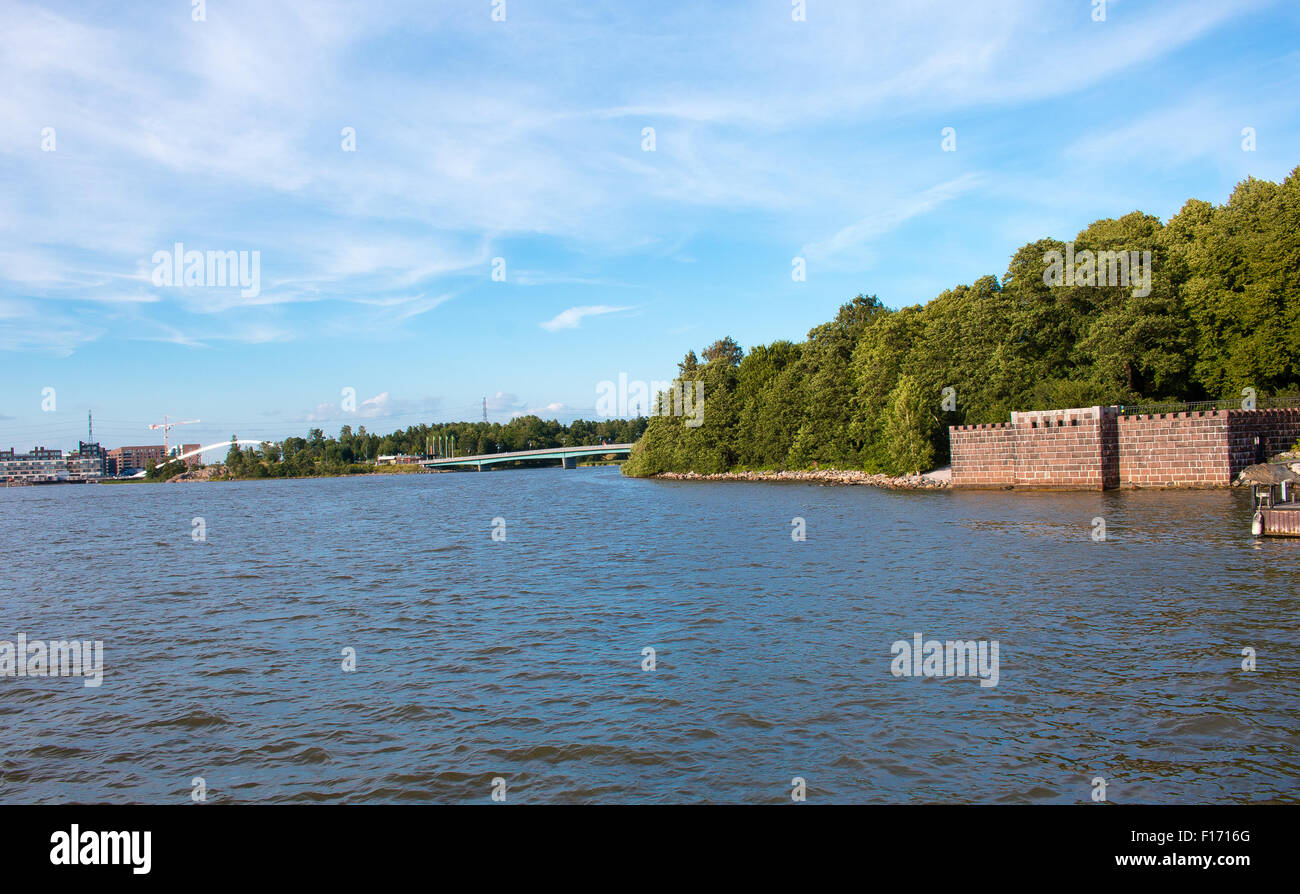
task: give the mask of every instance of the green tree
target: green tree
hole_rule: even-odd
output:
[[[899,380],[890,397],[884,425],[884,434],[893,475],[913,474],[930,470],[934,460],[933,434],[938,423],[931,409],[935,402],[912,377],[904,376]]]
[[[228,475],[232,477],[238,477],[242,474],[243,468],[243,455],[238,445],[236,435],[232,435],[231,440],[230,447],[227,454],[225,463]]]
[[[706,364],[712,364],[716,362],[720,362],[732,367],[738,366],[743,358],[743,350],[731,337],[727,336],[713,343],[702,351],[702,355]]]

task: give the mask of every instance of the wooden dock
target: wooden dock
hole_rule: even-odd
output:
[[[1300,537],[1300,502],[1297,498],[1297,490],[1300,486],[1300,475],[1284,462],[1253,464],[1242,471],[1241,480],[1252,485],[1252,502],[1255,508],[1250,530],[1254,536]]]
[[[1300,537],[1300,503],[1259,509],[1262,518],[1262,529],[1261,534],[1265,536]]]

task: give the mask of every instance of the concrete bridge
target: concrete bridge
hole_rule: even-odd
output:
[[[612,454],[627,456],[633,445],[626,443],[552,448],[426,460],[421,461],[420,465],[427,469],[462,467],[474,467],[479,471],[489,470],[496,464],[521,460],[558,460],[564,469],[575,469],[579,458]]]

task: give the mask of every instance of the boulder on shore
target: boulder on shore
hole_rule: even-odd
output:
[[[184,471],[167,479],[167,483],[194,481],[209,481],[224,474],[224,467],[220,466],[207,466],[201,468]]]
[[[951,487],[951,475],[948,466],[925,474],[898,476],[892,476],[881,473],[874,474],[858,470],[817,469],[809,470],[747,471],[705,474],[690,472],[683,473],[669,472],[660,473],[651,477],[663,480],[704,481],[749,481],[814,483],[824,485],[862,485],[884,487],[894,489],[943,489]]]

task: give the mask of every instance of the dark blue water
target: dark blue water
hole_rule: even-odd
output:
[[[1077,494],[889,492],[863,487],[640,481],[607,468],[281,481],[0,489],[5,568],[0,596],[0,639],[103,639],[106,676],[97,690],[76,679],[0,677],[0,802],[188,802],[194,777],[203,777],[210,801],[488,802],[495,778],[505,779],[508,802],[787,802],[794,776],[806,779],[809,802],[1089,802],[1094,776],[1104,777],[1111,802],[1232,802],[1300,799],[1300,660],[1296,645],[1300,543],[1251,539],[1247,494],[1226,491]],[[996,688],[969,678],[894,678],[890,644],[919,632],[927,638],[998,640],[1001,664]],[[807,519],[807,541],[790,539],[792,517]],[[1257,650],[1257,670],[1241,670],[1243,646]],[[1094,542],[1092,518],[1106,519],[1108,540]],[[192,540],[194,517],[204,518],[207,542]],[[505,541],[492,541],[493,518],[505,519]],[[644,648],[656,649],[656,670],[642,670]],[[342,670],[344,648],[355,649],[357,670]]]

